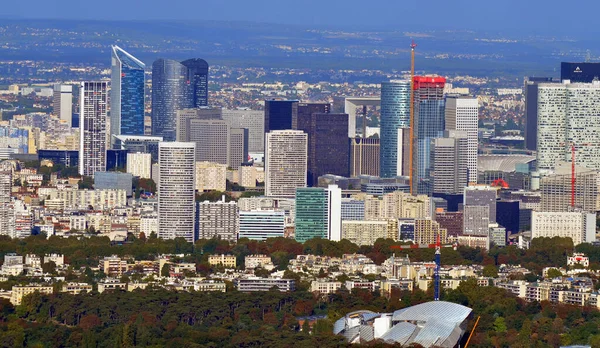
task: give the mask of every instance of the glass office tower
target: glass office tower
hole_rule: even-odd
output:
[[[399,175],[398,170],[399,146],[398,129],[410,127],[410,81],[392,81],[382,83],[381,92],[381,110],[380,133],[380,176],[389,178]]]
[[[111,86],[111,99],[110,122],[111,143],[113,143],[112,135],[144,135],[144,74],[145,64],[117,46],[112,46],[111,69],[112,67]]]
[[[433,139],[443,136],[445,124],[445,105],[443,92],[446,79],[444,77],[430,76],[415,76],[413,85],[414,97],[414,119],[413,142],[413,168],[412,177],[413,193],[418,194],[431,194],[433,187],[430,179],[431,165],[431,144]]]
[[[187,75],[188,73],[187,81],[189,81],[193,97],[193,106],[195,107],[208,106],[208,75],[209,65],[205,60],[197,58],[184,60],[181,64],[187,67]]]
[[[323,188],[298,188],[296,191],[296,206],[295,229],[295,240],[302,243],[313,238],[328,238],[328,198],[327,191]]]

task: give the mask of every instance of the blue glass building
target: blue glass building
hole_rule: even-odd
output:
[[[162,59],[158,59],[153,63],[152,70],[152,135],[164,137],[164,141],[176,141],[176,114],[178,110],[203,106],[208,106],[208,64],[203,59],[190,59],[180,63],[174,60]]]
[[[398,160],[399,156],[398,151],[398,129],[410,127],[410,81],[393,81],[382,83],[381,90],[381,109],[380,132],[380,176],[389,178],[398,176]]]
[[[144,74],[145,64],[124,50],[117,46],[112,46],[112,54],[111,65],[112,69],[111,84],[111,100],[110,121],[111,143],[113,142],[112,135],[144,135],[144,90],[145,82]]]
[[[412,176],[413,194],[424,194],[431,195],[433,187],[430,179],[431,165],[431,140],[442,136],[445,126],[445,102],[443,94],[444,85],[446,81],[444,77],[415,76],[413,85],[414,95],[414,119],[413,142],[413,171]]]

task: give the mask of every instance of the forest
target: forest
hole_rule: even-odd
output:
[[[393,292],[388,296],[362,290],[342,291],[324,296],[315,295],[301,287],[297,292],[242,293],[229,288],[228,293],[180,292],[151,288],[129,292],[67,294],[41,295],[37,293],[25,297],[21,306],[13,307],[8,300],[0,300],[0,344],[5,347],[162,347],[166,346],[201,347],[345,347],[346,343],[331,333],[333,322],[348,312],[360,309],[388,312],[431,300],[431,291]],[[206,260],[210,253],[232,253],[242,260],[245,255],[260,253],[271,255],[278,268],[285,269],[289,260],[300,254],[340,256],[345,253],[363,253],[379,264],[395,252],[389,247],[398,243],[391,240],[378,240],[373,246],[359,247],[347,241],[335,242],[317,239],[301,244],[289,239],[278,238],[260,242],[241,239],[236,245],[219,240],[201,240],[193,245],[182,240],[160,240],[154,236],[134,238],[123,244],[114,244],[104,237],[62,239],[40,235],[18,240],[0,237],[0,256],[10,252],[25,254],[63,253],[70,268],[66,274],[77,281],[76,271],[97,265],[99,257],[113,254],[140,259],[154,259],[160,254],[183,253],[185,261],[196,262],[198,272],[208,274],[213,270]],[[497,287],[478,287],[474,279],[460,283],[459,289],[443,291],[440,299],[465,305],[474,309],[467,328],[469,334],[476,320],[481,317],[470,343],[470,347],[542,347],[572,344],[589,344],[600,347],[600,313],[597,309],[549,303],[526,302]],[[495,266],[502,264],[519,264],[532,270],[535,278],[544,266],[566,266],[566,256],[575,251],[585,252],[591,258],[593,270],[600,266],[600,248],[585,243],[574,248],[570,238],[535,239],[528,251],[513,247],[493,248],[489,251],[464,247],[442,250],[442,264],[481,264]],[[433,259],[433,251],[426,249],[403,251],[414,261],[428,261]],[[309,316],[317,319],[312,326],[302,319]],[[371,346],[385,346],[381,341]]]

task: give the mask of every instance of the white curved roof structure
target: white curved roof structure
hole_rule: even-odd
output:
[[[358,311],[350,313],[337,321],[334,325],[334,334],[341,334],[351,343],[369,342],[375,339],[380,339],[387,343],[405,345],[416,343],[424,347],[456,347],[464,333],[465,323],[472,310],[462,305],[444,301],[433,301],[424,303],[396,311],[392,314],[380,313],[375,313],[368,311]]]
[[[536,156],[524,155],[513,155],[494,154],[490,155],[478,155],[478,171],[491,171],[514,172],[516,171],[516,164],[525,164],[530,162],[536,160]]]

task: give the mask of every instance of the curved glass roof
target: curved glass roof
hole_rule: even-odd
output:
[[[426,322],[435,319],[453,323],[462,323],[471,312],[470,308],[454,303],[443,301],[432,301],[413,306],[405,309],[394,312],[393,321],[421,321]]]

